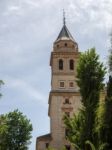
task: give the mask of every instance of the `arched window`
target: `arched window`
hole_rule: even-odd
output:
[[[63,70],[63,60],[61,58],[59,61],[59,70]]]
[[[70,70],[74,70],[74,60],[71,59],[69,63]]]
[[[69,99],[67,97],[65,100],[65,104],[69,104]]]

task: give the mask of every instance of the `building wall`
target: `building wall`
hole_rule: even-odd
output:
[[[62,128],[65,128],[63,121],[63,118],[65,114],[65,112],[70,112],[70,117],[72,117],[74,113],[77,113],[78,109],[81,105],[80,100],[80,95],[73,96],[71,95],[67,95],[67,96],[63,94],[63,96],[52,96],[51,107],[50,113],[51,123],[51,129],[52,137],[53,139],[57,138],[57,139],[61,138],[59,139],[65,138],[65,129]],[[65,104],[65,99],[68,98],[70,103],[71,104]]]
[[[60,90],[61,91],[65,90],[74,91],[72,90],[77,91],[78,91],[79,88],[78,87],[76,82],[76,78],[72,75],[53,75],[52,80],[53,80],[52,85],[52,90]],[[64,87],[62,87],[60,86],[60,82],[64,82]],[[70,87],[70,83],[72,82],[73,83],[73,87]]]
[[[46,141],[41,141],[37,142],[36,146],[37,144],[36,150],[45,150],[46,149],[45,142]]]

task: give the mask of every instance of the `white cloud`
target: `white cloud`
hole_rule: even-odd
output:
[[[82,26],[85,26],[86,24],[87,29],[89,26],[93,26],[95,30],[95,28],[97,28],[102,29],[100,28],[104,29],[106,25],[106,28],[110,28],[110,27],[112,24],[111,22],[112,18],[112,1],[102,0],[104,1],[100,0],[96,1],[92,0],[83,0],[77,1],[79,0],[75,1],[77,2],[71,1],[69,7],[70,8],[69,13],[72,14],[71,17],[75,22],[84,23],[85,25]]]
[[[15,78],[15,80],[13,76],[13,78],[7,77],[7,79],[5,81],[5,90],[9,90],[13,92],[14,93],[16,92],[20,95],[18,96],[22,98],[20,99],[24,99],[24,101],[30,101],[34,100],[39,102],[40,103],[44,103],[45,105],[46,100],[46,96],[44,96],[44,93],[40,93],[43,91],[40,92],[37,88],[38,87],[35,87],[29,83],[23,80]],[[25,96],[25,100],[24,98]],[[29,99],[26,99],[27,98]]]
[[[35,0],[24,0],[25,3],[37,9],[40,5],[39,6],[39,1]]]
[[[19,11],[20,9],[20,7],[12,5],[13,6],[11,6],[7,9],[10,11]]]

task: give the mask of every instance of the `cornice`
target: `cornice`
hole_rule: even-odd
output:
[[[67,73],[69,72],[52,72],[52,75],[66,75],[64,76],[69,75],[73,75],[71,76],[75,75],[75,71],[71,72]]]
[[[77,56],[78,55],[79,57],[80,53],[81,52],[69,51],[54,51],[50,53],[53,55],[61,55],[59,54],[64,55],[76,55]]]

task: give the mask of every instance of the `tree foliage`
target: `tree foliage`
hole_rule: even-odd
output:
[[[92,107],[97,105],[99,98],[100,91],[103,87],[103,83],[102,83],[104,79],[105,72],[105,68],[104,68],[102,63],[100,63],[99,59],[99,55],[96,54],[95,49],[96,48],[93,48],[89,50],[81,55],[78,63],[77,70],[77,78],[78,78],[77,82],[79,87],[80,87],[80,91],[82,98],[82,102],[85,107]]]
[[[90,49],[86,52],[82,54],[81,55],[78,63],[77,70],[77,83],[80,89],[80,93],[82,98],[81,100],[83,109],[79,111],[79,114],[71,119],[68,120],[68,124],[65,120],[65,123],[68,129],[70,129],[69,135],[68,138],[72,143],[78,144],[79,145],[76,145],[82,149],[90,150],[90,144],[85,143],[86,141],[90,141],[94,144],[95,143],[95,139],[93,130],[95,122],[95,116],[96,108],[97,108],[100,96],[100,93],[103,88],[104,84],[103,83],[105,72],[106,72],[104,67],[102,63],[99,60],[99,55],[96,54],[95,49],[96,48],[91,48],[93,49]],[[75,137],[74,133],[75,134],[76,132],[77,136]]]
[[[97,55],[94,48],[93,48],[81,55],[79,61],[77,69],[77,78],[78,78],[77,82],[79,87],[80,87],[80,91],[82,98],[82,104],[85,108],[85,123],[83,127],[81,138],[82,144],[81,142],[82,147],[84,147],[86,139],[92,142],[94,141],[94,135],[93,131],[95,120],[95,112],[99,101],[100,93],[103,88],[103,83],[105,72],[105,68],[104,68],[102,63],[99,60],[99,55]],[[86,149],[89,149],[87,147],[86,145]]]
[[[78,114],[73,114],[75,115],[71,118],[65,115],[64,118],[64,122],[66,126],[67,129],[69,129],[68,136],[67,134],[67,138],[71,143],[72,144],[73,144],[76,149],[76,150],[80,148],[81,146],[81,142],[80,138],[81,140],[81,135],[83,128],[83,127],[85,123],[85,111],[82,107],[82,110],[81,108]]]
[[[111,31],[110,38],[110,47],[108,59],[108,63],[109,73],[111,73],[112,76],[112,33]]]
[[[105,101],[101,104],[100,105],[96,113],[96,119],[95,132],[96,132],[98,136],[97,145],[99,145],[103,143],[107,144],[106,145],[104,149],[105,150],[112,150],[112,77],[110,74],[109,79],[107,84]],[[112,53],[109,54],[112,55]]]
[[[106,92],[106,94],[105,101],[99,105],[99,107],[96,112],[96,117],[95,132],[97,133],[98,137],[97,142],[98,140],[97,145],[99,145],[103,143],[107,144],[106,145],[104,148],[104,150],[112,150],[112,34],[111,32],[111,36],[110,43],[111,45],[109,53],[108,62],[109,75],[109,79],[107,83]]]
[[[17,110],[13,110],[15,111],[9,113],[5,115],[1,115],[0,118],[0,150],[27,150],[28,148],[28,146],[30,142],[31,137],[32,125],[28,119],[23,114]]]

